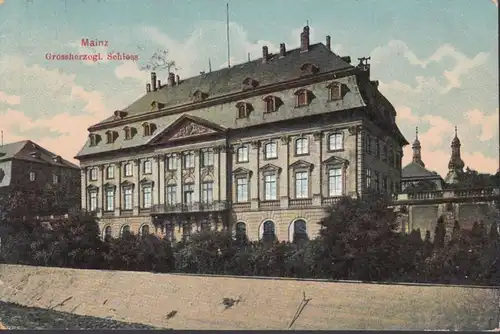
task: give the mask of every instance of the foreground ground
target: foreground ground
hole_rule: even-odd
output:
[[[8,329],[29,329],[33,330],[48,329],[74,329],[81,330],[104,329],[159,329],[154,327],[141,324],[129,323],[121,322],[113,320],[87,316],[82,316],[69,313],[30,307],[26,307],[10,303],[0,302],[0,322]]]

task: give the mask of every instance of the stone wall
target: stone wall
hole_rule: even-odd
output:
[[[488,329],[498,323],[498,296],[493,288],[473,288],[442,286],[371,284],[264,278],[240,278],[110,271],[96,271],[8,265],[0,265],[0,300],[85,315],[111,318],[115,320],[144,323],[165,328],[186,329],[313,329]],[[304,297],[307,303],[299,315],[295,316],[303,304]]]

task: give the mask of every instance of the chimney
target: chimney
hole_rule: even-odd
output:
[[[151,85],[152,91],[156,91],[157,90],[156,87],[156,74],[157,73],[153,72],[151,74]]]
[[[305,52],[309,50],[309,26],[305,26],[302,33],[301,34],[301,52]]]
[[[285,56],[286,54],[286,48],[285,43],[281,43],[280,46],[280,58]]]
[[[262,61],[263,63],[267,63],[269,55],[268,52],[268,48],[267,46],[263,46],[262,49]]]
[[[169,73],[168,78],[168,85],[170,86],[174,86],[175,84],[175,77],[174,73]]]
[[[149,84],[146,84],[146,91],[147,93],[151,92],[151,84],[147,83]]]
[[[178,75],[176,75],[176,84],[179,85],[180,83],[180,76]]]
[[[328,34],[326,37],[326,45],[327,49],[331,51],[331,38]]]
[[[156,81],[158,82],[157,85],[158,85],[158,89],[161,89],[161,80]]]

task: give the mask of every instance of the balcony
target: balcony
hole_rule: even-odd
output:
[[[151,208],[150,212],[151,214],[166,213],[171,213],[194,212],[208,212],[221,211],[229,209],[229,201],[215,201],[217,202],[207,203],[195,202],[187,204],[180,203],[173,205],[165,204],[155,205]]]
[[[239,203],[234,203],[232,204],[232,208],[236,210],[247,210],[251,208],[251,203],[249,202],[241,202]]]
[[[471,200],[475,201],[482,200],[487,201],[500,198],[500,189],[493,187],[487,187],[483,188],[455,189],[447,189],[439,191],[432,191],[396,194],[393,197],[394,202],[398,202],[429,201],[433,202],[452,201],[467,201]]]
[[[260,204],[260,208],[263,209],[276,208],[280,207],[280,201],[278,200],[269,200],[267,201],[261,201]]]
[[[290,199],[289,202],[289,207],[293,208],[297,208],[311,206],[312,204],[312,199],[310,198],[303,198],[299,199]]]
[[[333,205],[339,202],[342,197],[340,196],[338,197],[328,197],[323,199],[323,204],[326,204]]]

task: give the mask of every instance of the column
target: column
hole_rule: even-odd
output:
[[[279,157],[279,161],[283,161],[286,163],[279,163],[280,167],[282,167],[281,175],[278,175],[278,179],[279,183],[278,185],[279,189],[280,208],[288,208],[289,204],[289,189],[290,179],[289,172],[290,158],[289,160],[290,152],[290,136],[285,135],[280,138],[281,147],[278,151],[280,155]]]
[[[122,175],[122,164],[121,162],[117,162],[116,164],[115,162],[115,174],[117,185],[116,183],[115,204],[115,216],[120,216],[121,212],[121,202],[122,196],[121,185],[122,179],[121,181]]]
[[[261,177],[259,170],[260,146],[260,141],[253,141],[249,147],[249,162],[250,170],[253,172],[250,181],[251,209],[255,210],[259,208],[260,191],[260,187]]]
[[[177,161],[177,176],[176,174],[177,182],[177,203],[183,203],[182,193],[183,183],[183,156],[183,152],[179,152],[181,153],[176,153]]]
[[[165,204],[165,169],[166,169],[165,165],[165,161],[166,157],[163,154],[159,156],[158,165],[159,172],[158,175],[158,184],[157,188],[158,192],[158,204],[161,205]]]
[[[159,201],[160,197],[159,196],[159,179],[160,175],[159,170],[159,164],[161,159],[159,155],[155,155],[152,160],[152,180],[153,182],[151,192],[152,190],[152,201],[151,205],[154,207],[160,204]]]
[[[141,192],[140,185],[140,159],[134,159],[133,164],[134,167],[133,174],[134,175],[136,180],[135,184],[133,188],[134,195],[133,204],[133,215],[138,215],[139,213],[140,201]]]
[[[88,171],[87,167],[85,167],[81,169],[81,205],[82,209],[89,209],[88,207],[89,203],[87,199],[88,194],[87,189],[87,179]]]
[[[214,159],[214,163],[213,182],[214,182],[213,197],[214,203],[218,203],[218,202],[226,199],[221,190],[221,174],[220,174],[222,169],[221,162],[221,146],[217,146],[213,148]]]
[[[224,145],[219,148],[219,173],[217,173],[218,179],[217,183],[219,187],[217,196],[221,196],[216,200],[224,201],[228,200],[228,195],[227,182],[228,178],[227,174],[232,172],[227,170],[227,159],[228,155],[231,151],[231,147]]]
[[[102,215],[104,211],[105,200],[104,183],[104,166],[99,164],[98,169],[99,170],[98,177],[99,181],[98,202],[98,216],[102,216]]]
[[[321,206],[322,202],[322,197],[326,194],[325,189],[323,182],[323,178],[324,168],[322,164],[323,160],[323,133],[320,131],[313,134],[313,142],[311,146],[312,150],[312,155],[317,157],[314,168],[311,172],[311,179],[312,205],[315,206]]]
[[[200,169],[201,162],[200,164],[201,150],[199,149],[195,149],[194,151],[193,149],[194,157],[194,172],[192,175],[193,180],[194,184],[193,203],[200,202],[201,200],[200,192],[201,190]]]

